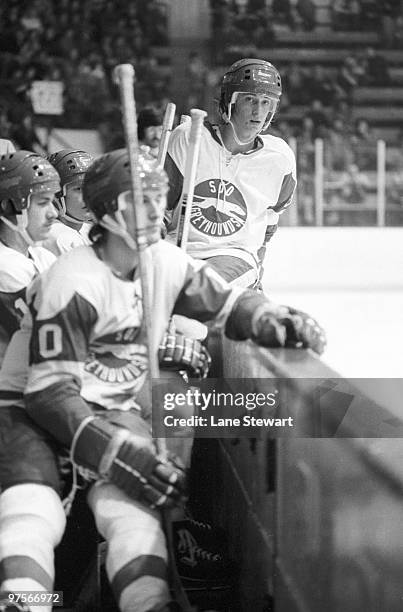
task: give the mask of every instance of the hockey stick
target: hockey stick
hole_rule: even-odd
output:
[[[179,207],[179,214],[177,234],[177,246],[185,250],[187,245],[190,218],[194,192],[196,173],[198,161],[203,121],[207,114],[205,111],[197,109],[190,110],[191,118],[191,124],[189,140],[189,145],[186,160],[184,179],[182,192]]]
[[[137,229],[138,225],[137,203],[143,202],[143,193],[141,179],[137,170],[139,157],[139,147],[138,143],[136,109],[134,94],[134,67],[130,64],[119,64],[114,71],[114,76],[119,87],[122,106],[123,125],[129,158],[135,224]],[[136,230],[134,238],[138,252],[143,308],[143,322],[148,353],[149,369],[149,395],[148,400],[152,407],[152,381],[157,379],[159,375],[158,361],[156,352],[152,350],[151,321],[151,304],[145,254],[144,251],[147,246],[146,237],[139,235]],[[157,450],[165,454],[165,440],[163,440],[161,449],[159,447],[161,442],[157,441]]]
[[[184,114],[182,114],[180,118],[180,124],[186,123],[190,121],[191,121],[191,119],[190,115]]]
[[[122,106],[123,124],[129,157],[132,190],[133,196],[134,213],[137,227],[137,219],[136,202],[142,201],[143,197],[141,180],[137,170],[139,151],[137,129],[136,109],[134,93],[134,67],[130,64],[121,64],[116,66],[114,74],[119,87]],[[146,334],[149,364],[149,399],[152,403],[152,380],[158,378],[159,372],[157,352],[152,350],[151,325],[151,305],[145,257],[144,251],[147,245],[136,232],[135,239],[138,251],[143,304],[143,320]],[[182,608],[182,612],[191,612],[192,609],[182,585],[176,568],[173,545],[172,522],[168,510],[161,509],[161,516],[167,543],[172,586],[177,602]],[[165,439],[159,437],[155,442],[158,453],[166,456],[167,452]],[[152,410],[157,409],[158,419],[163,423],[162,405],[152,406]]]
[[[175,115],[176,107],[175,103],[168,103],[166,108],[164,117],[163,122],[163,128],[159,147],[157,161],[157,165],[162,168],[164,165],[167,152],[169,137],[172,130]]]

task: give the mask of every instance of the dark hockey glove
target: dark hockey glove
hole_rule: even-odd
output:
[[[253,332],[252,337],[253,341],[262,346],[275,348],[284,346],[286,341],[286,329],[282,323],[278,321],[276,317],[271,312],[263,311],[262,313],[255,317],[252,323]]]
[[[185,477],[184,469],[179,460],[171,455],[165,460],[155,453],[153,446],[147,441],[142,438],[131,433],[128,429],[114,425],[102,418],[94,417],[79,428],[75,434],[71,449],[71,458],[74,463],[97,474],[102,478],[111,482],[121,489],[130,497],[140,501],[153,508],[158,507],[170,507],[184,503]]]
[[[280,320],[287,330],[286,347],[293,347],[310,348],[319,355],[323,354],[326,344],[326,338],[324,330],[317,322],[317,321],[308,314],[304,312],[288,306],[282,306],[283,314]]]
[[[168,328],[159,349],[158,355],[160,367],[164,368],[178,370],[186,370],[190,377],[203,379],[207,376],[211,363],[211,358],[209,353],[205,347],[199,340],[188,338],[181,333]]]

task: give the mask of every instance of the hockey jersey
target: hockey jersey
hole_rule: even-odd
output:
[[[277,224],[281,212],[291,203],[296,184],[296,167],[294,153],[283,139],[270,135],[262,135],[257,138],[257,146],[249,152],[232,155],[225,149],[220,139],[217,126],[206,123],[202,130],[199,159],[197,168],[187,250],[194,257],[202,259],[218,255],[233,255],[239,257],[256,267],[257,253],[264,243],[267,226]],[[190,126],[188,122],[178,126],[172,133],[169,141],[166,168],[170,181],[168,208],[176,208],[182,188],[189,142]],[[179,210],[178,206],[174,213],[171,226],[168,230],[168,240],[175,241]]]
[[[48,237],[42,244],[42,246],[51,251],[56,257],[78,246],[89,245],[90,241],[88,237],[88,233],[91,226],[90,224],[84,223],[79,231],[73,229],[59,221],[55,221],[51,226]]]
[[[54,254],[39,246],[29,247],[27,256],[16,250],[8,247],[0,242],[0,366],[3,359],[6,348],[14,332],[18,329],[26,308],[26,291],[35,276],[49,267],[55,260]]]
[[[82,398],[108,409],[130,410],[138,408],[136,398],[145,381],[148,365],[146,348],[141,325],[142,317],[142,298],[140,280],[136,277],[131,281],[121,279],[98,257],[92,247],[78,247],[59,258],[55,265],[34,282],[28,300],[33,321],[30,355],[31,365],[26,392],[45,395],[48,387],[75,379]],[[146,250],[148,275],[152,308],[152,351],[157,351],[172,312],[205,321],[214,319],[217,325],[223,327],[235,301],[243,290],[230,287],[212,270],[189,257],[176,247],[163,240]]]

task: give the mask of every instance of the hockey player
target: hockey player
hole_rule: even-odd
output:
[[[174,459],[163,460],[156,455],[151,438],[148,419],[151,407],[144,404],[141,393],[147,370],[146,350],[142,327],[142,304],[135,234],[146,238],[152,310],[152,350],[157,351],[172,311],[205,320],[214,320],[233,339],[251,338],[266,347],[285,343],[287,331],[273,316],[271,305],[264,296],[228,286],[211,268],[193,260],[174,246],[159,239],[167,186],[165,174],[143,159],[140,168],[145,196],[143,204],[138,203],[137,228],[134,222],[131,198],[128,156],[124,149],[103,155],[88,170],[84,183],[84,200],[98,221],[91,231],[93,246],[79,247],[64,255],[34,283],[29,302],[33,320],[30,354],[31,365],[25,400],[29,416],[62,446],[68,448],[73,465],[95,480],[87,495],[99,530],[108,542],[107,572],[121,610],[152,611],[168,609],[169,594],[166,583],[166,550],[158,512],[159,506],[180,503],[183,490],[183,472]],[[0,561],[3,590],[52,590],[53,548],[63,534],[64,518],[57,494],[58,480],[52,453],[44,435],[31,428],[20,442],[14,423],[1,425],[0,480],[3,492],[0,498]],[[33,446],[28,467],[24,458]]]
[[[6,347],[13,333],[19,327],[19,323],[25,310],[25,290],[36,274],[47,268],[55,259],[53,255],[35,243],[46,239],[57,214],[52,203],[55,193],[60,189],[59,176],[51,164],[35,153],[26,151],[18,151],[0,156],[0,365]]]
[[[208,261],[226,280],[244,287],[253,287],[258,285],[265,252],[265,246],[277,228],[279,216],[290,204],[296,184],[295,156],[289,146],[280,138],[265,133],[277,111],[282,91],[280,74],[271,63],[258,59],[243,59],[233,64],[222,79],[219,107],[220,120],[217,126],[206,121],[203,129],[198,166],[196,176],[187,250],[194,257]],[[180,124],[172,133],[169,142],[166,166],[170,182],[168,209],[175,210],[171,224],[168,229],[168,239],[176,241],[176,230],[179,214],[178,204],[181,192],[190,130],[189,123]]]
[[[65,149],[50,155],[47,159],[55,168],[59,174],[61,183],[61,191],[57,194],[54,202],[59,214],[57,221],[53,224],[48,238],[42,245],[58,256],[74,247],[89,244],[88,234],[90,227],[91,216],[83,201],[82,194],[82,185],[85,173],[94,158],[89,153],[79,150]]]

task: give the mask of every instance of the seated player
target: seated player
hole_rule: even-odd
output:
[[[0,407],[0,560],[2,591],[53,590],[53,548],[62,538],[65,522],[62,504],[59,497],[59,476],[55,461],[55,446],[68,449],[73,466],[90,480],[88,499],[99,531],[107,541],[106,569],[120,609],[144,612],[168,610],[170,598],[166,580],[167,552],[158,508],[182,503],[185,474],[176,459],[159,457],[150,434],[151,406],[144,401],[143,388],[148,373],[147,350],[144,337],[141,289],[138,272],[138,255],[135,236],[141,234],[147,241],[147,270],[152,296],[152,351],[157,351],[172,312],[204,320],[214,320],[229,337],[240,340],[250,338],[264,346],[277,346],[286,343],[287,330],[272,314],[272,306],[264,296],[229,286],[210,268],[192,259],[174,246],[159,240],[167,183],[165,173],[143,158],[138,169],[143,182],[144,202],[136,203],[138,213],[136,226],[130,191],[131,180],[127,153],[124,149],[103,155],[88,169],[83,187],[85,202],[98,221],[91,231],[92,246],[78,247],[60,257],[49,270],[36,279],[28,298],[29,308],[22,329],[14,335],[2,372],[7,371],[6,388],[12,378],[13,344],[20,338],[20,362],[14,361],[14,375],[18,375],[30,360],[31,364],[24,405],[15,388],[7,407]],[[36,424],[31,426],[25,410]]]
[[[55,168],[60,176],[61,190],[57,194],[54,202],[59,213],[57,221],[53,224],[48,237],[43,246],[58,256],[74,247],[89,244],[88,233],[91,226],[91,216],[83,201],[82,194],[82,185],[86,171],[94,159],[90,154],[80,150],[65,149],[52,154],[47,159]]]
[[[47,268],[56,259],[50,252],[35,244],[47,238],[57,215],[52,202],[54,195],[60,188],[59,176],[51,164],[35,153],[26,151],[19,151],[3,154],[0,158],[0,366],[7,345],[12,335],[18,327],[25,310],[25,297],[26,289],[36,274]]]

